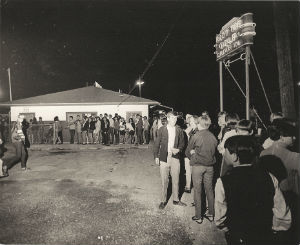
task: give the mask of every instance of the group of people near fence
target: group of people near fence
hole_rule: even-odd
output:
[[[150,124],[148,120],[147,116],[142,117],[142,116],[138,114],[131,118],[126,122],[125,118],[122,117],[116,113],[115,113],[114,117],[110,114],[105,113],[98,116],[84,115],[82,119],[80,114],[76,116],[78,117],[69,116],[68,123],[68,127],[70,134],[70,143],[73,144],[76,142],[79,144],[100,144],[107,145],[116,144],[114,145],[127,143],[130,144],[149,144],[150,140]],[[63,143],[61,131],[62,131],[61,126],[57,125],[54,131],[56,135],[54,143]],[[57,122],[56,118],[54,121]]]
[[[172,180],[172,199],[173,205],[182,206],[188,205],[180,200],[180,165],[185,164],[185,192],[189,194],[193,187],[193,206],[195,206],[195,214],[191,219],[199,224],[203,224],[204,218],[213,223],[223,231],[228,244],[286,244],[299,238],[295,237],[299,222],[299,215],[298,211],[299,197],[300,154],[292,148],[298,135],[298,125],[293,121],[283,117],[279,114],[272,114],[266,136],[254,135],[253,123],[249,120],[240,119],[236,113],[220,112],[218,118],[219,132],[213,132],[210,117],[206,111],[199,116],[195,115],[187,115],[184,128],[181,123],[177,123],[178,117],[176,113],[168,112],[165,124],[158,129],[154,144],[154,153],[155,163],[160,166],[160,171],[162,187],[159,208],[164,209],[168,203],[167,192],[170,175]]]

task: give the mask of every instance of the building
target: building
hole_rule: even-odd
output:
[[[15,121],[20,114],[24,115],[29,122],[34,117],[38,118],[42,117],[43,121],[48,122],[53,122],[55,116],[58,116],[60,121],[62,121],[66,129],[63,136],[66,137],[66,141],[68,141],[68,131],[66,125],[68,118],[72,115],[75,119],[79,114],[82,118],[83,115],[97,115],[106,113],[114,116],[116,112],[127,120],[135,114],[139,114],[143,116],[149,116],[149,105],[160,105],[159,102],[139,97],[92,86],[85,87],[59,92],[22,99],[16,100],[9,102],[0,103],[0,107],[10,107],[10,117],[11,121]]]

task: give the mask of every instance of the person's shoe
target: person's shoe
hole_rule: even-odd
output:
[[[187,188],[186,186],[184,192],[189,193],[191,193],[191,189]]]
[[[26,170],[28,169],[25,167],[20,168],[25,171]]]
[[[173,201],[173,205],[184,206],[188,206],[186,204],[180,201]]]
[[[194,221],[198,223],[198,224],[202,224],[203,220],[202,216],[201,218],[199,218],[195,216],[193,216],[192,219]]]
[[[214,220],[214,216],[210,214],[204,214],[204,218],[205,218],[211,222],[215,221]]]
[[[193,203],[192,201],[191,206],[194,207],[195,205],[194,201]]]
[[[167,204],[166,202],[161,202],[159,206],[159,209],[164,209]]]

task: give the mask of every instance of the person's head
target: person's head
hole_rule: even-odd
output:
[[[73,120],[73,116],[69,116],[69,120]]]
[[[167,113],[167,119],[168,125],[172,126],[173,128],[176,124],[177,120],[177,113],[173,111],[171,111]]]
[[[199,130],[206,129],[208,129],[209,128],[211,124],[211,120],[209,116],[205,115],[203,115],[199,117],[197,121],[197,126]]]
[[[103,114],[101,114],[99,116],[101,120],[103,118]]]
[[[202,114],[202,116],[209,116],[209,115],[208,111],[203,111]]]
[[[218,124],[220,127],[224,127],[226,124],[226,119],[225,121],[227,113],[224,111],[222,111],[218,113]]]
[[[96,121],[100,121],[100,117],[98,116],[96,116],[95,119]]]
[[[147,120],[147,116],[144,116],[143,119],[146,120]]]
[[[138,114],[136,114],[136,119],[139,120],[140,119],[140,115]]]
[[[54,121],[59,121],[59,120],[58,116],[55,116],[54,119]]]
[[[275,141],[277,141],[287,146],[291,146],[293,143],[295,139],[297,133],[296,132],[296,123],[289,119],[285,118],[278,118],[274,120],[273,121],[272,125],[268,128],[268,132],[271,139]]]
[[[133,118],[129,118],[129,123],[133,123]]]
[[[243,119],[239,121],[236,126],[236,130],[238,135],[251,135],[253,132],[253,123],[249,120]]]
[[[24,115],[18,115],[17,122],[21,123],[23,121],[24,117]]]
[[[193,116],[190,114],[186,114],[186,123],[189,124],[190,124],[190,118]]]
[[[235,128],[235,127],[239,120],[239,116],[235,113],[228,113],[225,118],[226,124],[226,126],[233,128]]]
[[[39,121],[42,121],[42,117],[39,117]]]
[[[252,164],[257,154],[256,148],[254,140],[251,136],[243,135],[237,135],[235,136],[229,137],[225,142],[224,146],[225,150],[225,152],[224,157],[227,163],[231,165],[236,166],[244,164]]]
[[[80,120],[81,116],[80,118],[80,115],[77,115],[77,120]]]
[[[196,115],[194,115],[189,118],[189,123],[192,128],[195,129],[197,128],[198,120],[199,117]]]
[[[273,112],[275,113],[271,113],[270,118],[270,119],[271,124],[274,120],[275,119],[283,118],[283,116],[281,112]]]
[[[112,117],[112,115],[110,113],[109,116],[110,120]]]

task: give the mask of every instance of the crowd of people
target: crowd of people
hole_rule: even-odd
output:
[[[191,219],[201,225],[204,219],[214,223],[219,229],[223,230],[228,244],[285,244],[290,241],[300,241],[294,231],[298,229],[299,219],[298,207],[299,203],[299,183],[300,163],[298,122],[285,118],[279,113],[272,113],[267,130],[257,130],[251,120],[242,119],[235,113],[219,112],[218,117],[218,125],[213,125],[207,110],[198,116],[188,114],[184,118],[182,113],[178,114],[174,111],[156,116],[149,122],[147,118],[140,115],[130,118],[128,122],[117,114],[113,117],[107,114],[97,116],[85,115],[82,119],[79,114],[76,119],[70,116],[67,122],[67,127],[70,133],[70,143],[87,144],[148,144],[152,138],[155,163],[160,166],[160,172],[162,187],[159,208],[164,209],[168,203],[168,188],[170,175],[172,180],[172,189],[173,205],[184,207],[188,205],[180,200],[180,178],[182,166],[185,170],[184,192],[188,194],[193,190],[193,205],[195,209],[195,214]],[[16,157],[4,163],[2,159],[4,151],[2,139],[0,137],[0,161],[1,177],[8,176],[8,169],[15,161],[21,161],[21,166],[23,170],[27,169],[28,148],[30,144],[28,133],[31,124],[20,114],[11,131],[11,136],[16,152]],[[63,144],[62,131],[63,127],[57,116],[52,125],[54,143]],[[31,123],[42,125],[42,118],[39,118],[39,123]],[[38,127],[34,135],[39,138]]]
[[[241,119],[236,113],[220,112],[218,116],[219,132],[216,131],[207,112],[203,112],[200,116],[194,115],[186,115],[185,125],[178,121],[178,115],[173,112],[169,112],[166,117],[166,123],[159,128],[154,136],[154,155],[156,164],[160,166],[160,171],[162,187],[159,209],[164,209],[168,202],[167,197],[167,192],[170,174],[172,181],[172,189],[173,205],[188,206],[179,199],[180,174],[181,164],[185,165],[185,192],[190,194],[193,187],[194,193],[192,206],[195,206],[195,214],[191,219],[201,225],[204,219],[215,223],[218,228],[223,230],[228,244],[296,244],[299,239],[296,232],[299,224],[298,212],[299,194],[300,155],[298,149],[298,126],[296,122],[283,117],[280,113],[271,114],[270,123],[267,132],[255,129],[251,120]]]
[[[70,143],[73,144],[77,141],[77,144],[101,144],[105,145],[118,144],[149,144],[150,140],[150,124],[146,115],[143,117],[138,114],[131,118],[126,122],[125,118],[122,117],[115,113],[114,117],[110,114],[105,113],[98,116],[88,115],[84,115],[81,119],[81,115],[77,115],[76,119],[71,116],[70,115],[67,124],[67,128],[69,129],[70,137]],[[63,137],[62,133],[63,127],[57,116],[54,119],[54,143],[63,144]]]

